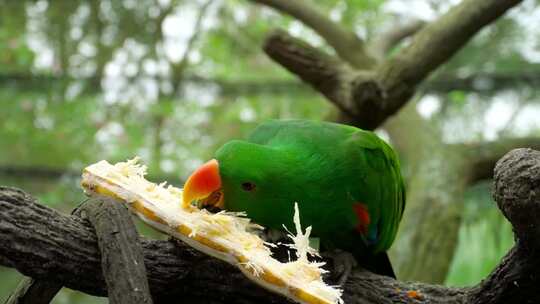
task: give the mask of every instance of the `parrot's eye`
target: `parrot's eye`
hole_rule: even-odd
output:
[[[251,192],[251,191],[255,190],[256,186],[254,183],[250,182],[245,182],[241,184],[242,189],[245,191],[247,191]]]

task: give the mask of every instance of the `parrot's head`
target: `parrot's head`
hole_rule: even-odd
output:
[[[196,202],[199,207],[216,208],[239,212],[246,212],[249,217],[256,220],[259,224],[270,226],[269,222],[279,221],[273,211],[283,214],[283,208],[292,208],[292,198],[290,194],[294,191],[294,182],[287,178],[294,167],[293,156],[278,149],[242,141],[230,141],[216,152],[215,157],[194,171],[185,184],[183,196],[184,204],[189,204]]]

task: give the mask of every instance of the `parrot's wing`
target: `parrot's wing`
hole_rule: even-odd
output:
[[[405,193],[403,180],[401,176],[399,162],[397,156],[391,147],[373,133],[360,130],[352,135],[349,142],[350,153],[361,153],[357,159],[362,176],[359,187],[367,192],[364,203],[369,205],[369,215],[373,222],[378,224],[375,226],[371,225],[370,230],[364,236],[371,244],[375,246],[375,251],[383,251],[389,248],[395,237],[405,206]]]
[[[360,245],[359,250],[354,250],[355,256],[364,267],[379,274],[396,278],[386,251],[393,243],[405,205],[405,193],[403,180],[401,176],[399,162],[395,153],[391,147],[371,132],[359,131],[351,136],[349,150],[357,156],[354,160],[362,173],[358,181],[364,193],[363,201],[369,206],[363,210],[370,210],[368,215],[359,212],[363,208],[355,208],[358,218],[367,218],[371,220],[371,226],[354,230],[361,235],[360,239],[370,250]]]

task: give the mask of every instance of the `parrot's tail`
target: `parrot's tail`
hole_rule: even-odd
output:
[[[373,260],[374,258],[374,262],[373,264],[375,269],[371,270],[374,272],[378,274],[383,275],[394,278],[395,280],[396,276],[391,263],[388,256],[387,252],[382,252],[374,255]]]
[[[386,251],[375,253],[370,252],[367,248],[363,247],[353,252],[352,253],[356,261],[364,268],[374,273],[390,277],[395,279],[396,275],[392,266],[388,257],[388,253]]]

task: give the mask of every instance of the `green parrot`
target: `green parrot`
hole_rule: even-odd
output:
[[[232,140],[216,151],[215,158],[196,170],[188,179],[184,188],[184,201],[219,207],[231,211],[243,211],[255,222],[268,228],[282,230],[284,225],[290,230],[293,226],[294,203],[298,203],[303,226],[312,226],[312,235],[319,238],[322,249],[329,250],[339,249],[352,254],[360,265],[376,273],[395,277],[386,253],[395,238],[405,205],[405,192],[398,159],[391,147],[373,133],[350,126],[333,123],[304,120],[272,120],[259,125],[246,140]]]

